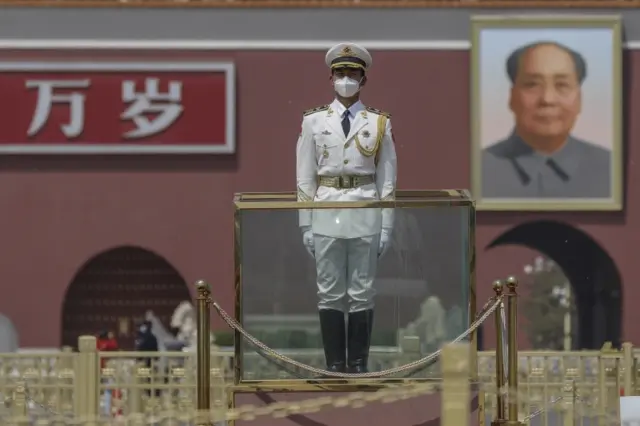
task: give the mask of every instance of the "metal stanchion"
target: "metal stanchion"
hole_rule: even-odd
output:
[[[508,290],[507,295],[508,318],[507,322],[508,334],[507,342],[508,346],[508,388],[510,393],[508,400],[508,418],[507,425],[512,426],[520,425],[518,418],[518,373],[517,328],[517,299],[518,297],[517,292],[518,280],[514,277],[509,277],[506,281],[506,285]]]
[[[196,424],[199,426],[206,426],[210,425],[209,419],[210,403],[210,301],[210,287],[205,281],[201,280],[196,282],[197,294],[197,354],[196,364],[197,374],[196,381],[197,419]]]
[[[504,347],[504,340],[503,329],[501,320],[500,309],[499,309],[494,312],[496,335],[495,361],[496,387],[497,391],[496,396],[496,416],[492,422],[492,426],[500,425],[506,422],[505,415],[505,405],[504,396],[502,393],[505,383],[503,347]],[[500,279],[493,282],[493,289],[497,298],[503,295],[504,285]]]

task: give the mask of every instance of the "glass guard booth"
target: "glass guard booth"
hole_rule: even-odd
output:
[[[334,203],[296,202],[296,193],[242,193],[235,198],[236,318],[247,333],[265,345],[261,348],[236,332],[235,380],[237,384],[283,381],[304,381],[321,378],[338,379],[342,377],[322,375],[328,369],[326,349],[328,337],[321,329],[320,310],[329,308],[343,312],[347,333],[340,336],[339,325],[329,324],[338,333],[336,345],[351,348],[348,324],[358,315],[350,315],[364,307],[371,312],[372,327],[364,344],[369,346],[365,369],[379,377],[393,379],[407,378],[434,379],[440,376],[438,361],[427,358],[445,343],[454,340],[466,330],[475,311],[475,204],[466,190],[434,190],[430,191],[398,191],[394,201],[350,202]],[[382,216],[389,225],[389,214],[392,219],[385,251],[379,253]],[[305,241],[305,228],[300,228],[302,217],[311,218],[311,229],[314,240],[320,235],[322,243]],[[328,260],[323,258],[327,241],[342,244]],[[340,279],[327,278],[327,269],[341,273]],[[419,365],[409,368],[404,366],[422,359]],[[342,234],[325,237],[336,229]],[[348,367],[331,371],[355,371]],[[361,231],[362,227],[377,230],[372,232]],[[368,260],[362,268],[362,253]],[[476,348],[474,334],[471,347]]]

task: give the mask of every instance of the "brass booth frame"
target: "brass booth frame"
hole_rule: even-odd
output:
[[[445,190],[413,190],[397,191],[395,201],[332,202],[298,202],[296,192],[252,193],[239,193],[234,196],[234,251],[235,273],[235,318],[241,325],[243,320],[242,297],[242,256],[241,237],[242,233],[241,214],[243,210],[289,210],[312,209],[401,208],[449,207],[454,206],[467,207],[471,209],[468,226],[468,266],[470,274],[469,305],[468,318],[472,322],[476,314],[475,233],[475,203],[468,190],[455,189]],[[242,357],[242,336],[236,329],[235,337],[233,369],[234,369],[234,392],[239,393],[268,392],[325,392],[338,391],[343,392],[375,390],[404,383],[414,383],[422,381],[432,381],[437,379],[398,378],[358,379],[328,379],[243,380]],[[475,330],[470,337],[472,349],[471,371],[473,376],[477,377],[477,338]]]
[[[508,313],[506,323],[502,323],[501,312],[494,312],[496,331],[496,372],[495,383],[496,409],[491,426],[524,426],[519,420],[518,381],[518,356],[517,345],[518,315],[517,308],[518,294],[517,290],[518,282],[516,278],[510,277],[505,281],[498,280],[493,283],[495,296],[491,301],[497,302],[505,299]],[[220,408],[224,401],[215,401],[215,406],[211,407],[211,378],[213,374],[210,364],[210,305],[212,301],[209,284],[199,280],[196,284],[198,293],[197,302],[197,380],[196,391],[197,409],[196,426],[212,426],[210,419],[212,409]],[[226,405],[231,409],[235,407],[235,394],[238,393],[304,391],[304,387],[274,388],[236,385],[228,389]],[[347,381],[346,386],[355,386],[356,390],[374,391],[390,384],[415,381],[411,379],[392,380],[383,380],[353,381]],[[478,389],[478,407],[479,425],[485,426],[485,390]],[[336,387],[331,385],[322,390],[347,392],[353,390],[348,388],[342,383]],[[477,361],[477,346],[476,349],[470,348],[471,363]],[[477,362],[476,371],[470,371],[470,382],[477,381]],[[503,357],[503,349],[506,344],[508,351],[506,363]],[[320,385],[312,382],[313,390],[319,390]],[[236,425],[235,420],[229,420],[229,426]],[[308,385],[306,379],[304,385]],[[506,325],[506,330],[502,329]]]
[[[514,277],[510,277],[505,281],[496,281],[493,285],[496,300],[505,300],[507,308],[506,336],[503,332],[500,312],[494,312],[496,326],[496,388],[497,408],[490,426],[520,426],[524,424],[518,421],[518,388],[517,315],[518,283]],[[235,408],[235,393],[278,392],[311,392],[316,391],[331,392],[373,391],[389,386],[437,379],[331,379],[242,381],[242,335],[235,329],[234,386],[227,388],[227,407]],[[469,206],[472,210],[469,219],[469,238],[468,245],[470,280],[469,321],[473,322],[476,316],[475,237],[475,204],[466,190],[445,190],[441,191],[398,191],[396,201],[363,203],[330,203],[342,208],[362,208],[425,207],[439,205],[450,205]],[[195,423],[199,426],[210,426],[211,399],[210,332],[210,319],[211,289],[205,281],[198,281],[196,285],[198,294],[197,301],[197,412],[200,417]],[[236,320],[241,323],[241,296],[242,263],[240,241],[240,212],[244,209],[271,209],[296,210],[300,208],[319,208],[313,203],[297,203],[295,193],[275,193],[267,194],[248,193],[235,195],[235,256]],[[470,364],[471,383],[478,381],[477,349],[477,337],[475,331],[471,333]],[[485,426],[484,390],[479,389],[479,424]],[[502,359],[505,343],[508,349],[507,360]],[[329,203],[321,203],[324,209]],[[236,424],[232,419],[229,424]],[[504,371],[505,365],[509,371]]]

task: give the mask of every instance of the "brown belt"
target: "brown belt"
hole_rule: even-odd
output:
[[[330,187],[340,189],[348,189],[355,188],[366,185],[371,184],[375,182],[375,177],[372,175],[352,175],[350,176],[318,176],[318,182],[319,186]]]

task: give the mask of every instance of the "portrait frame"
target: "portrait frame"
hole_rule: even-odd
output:
[[[619,15],[478,15],[471,18],[471,186],[478,210],[491,211],[618,211],[623,209],[624,172],[623,159],[623,106],[622,83],[623,76],[622,51],[622,21]],[[488,197],[483,195],[483,151],[494,143],[487,144],[487,137],[483,135],[483,127],[489,128],[483,117],[483,104],[482,93],[485,76],[482,71],[483,54],[487,54],[482,45],[483,32],[490,30],[540,30],[542,34],[555,29],[564,31],[578,29],[592,30],[605,29],[611,32],[611,63],[609,67],[611,110],[608,131],[610,142],[607,147],[610,153],[609,184],[609,196],[580,197],[576,196],[542,196],[538,197],[527,195],[520,198],[509,195]],[[504,55],[500,64],[505,83],[510,85],[505,68],[506,61]],[[519,45],[521,46],[538,41],[555,41],[547,36]],[[504,137],[509,139],[509,128],[499,130],[504,132]],[[509,110],[506,102],[504,110]],[[558,43],[564,44],[560,39]]]

